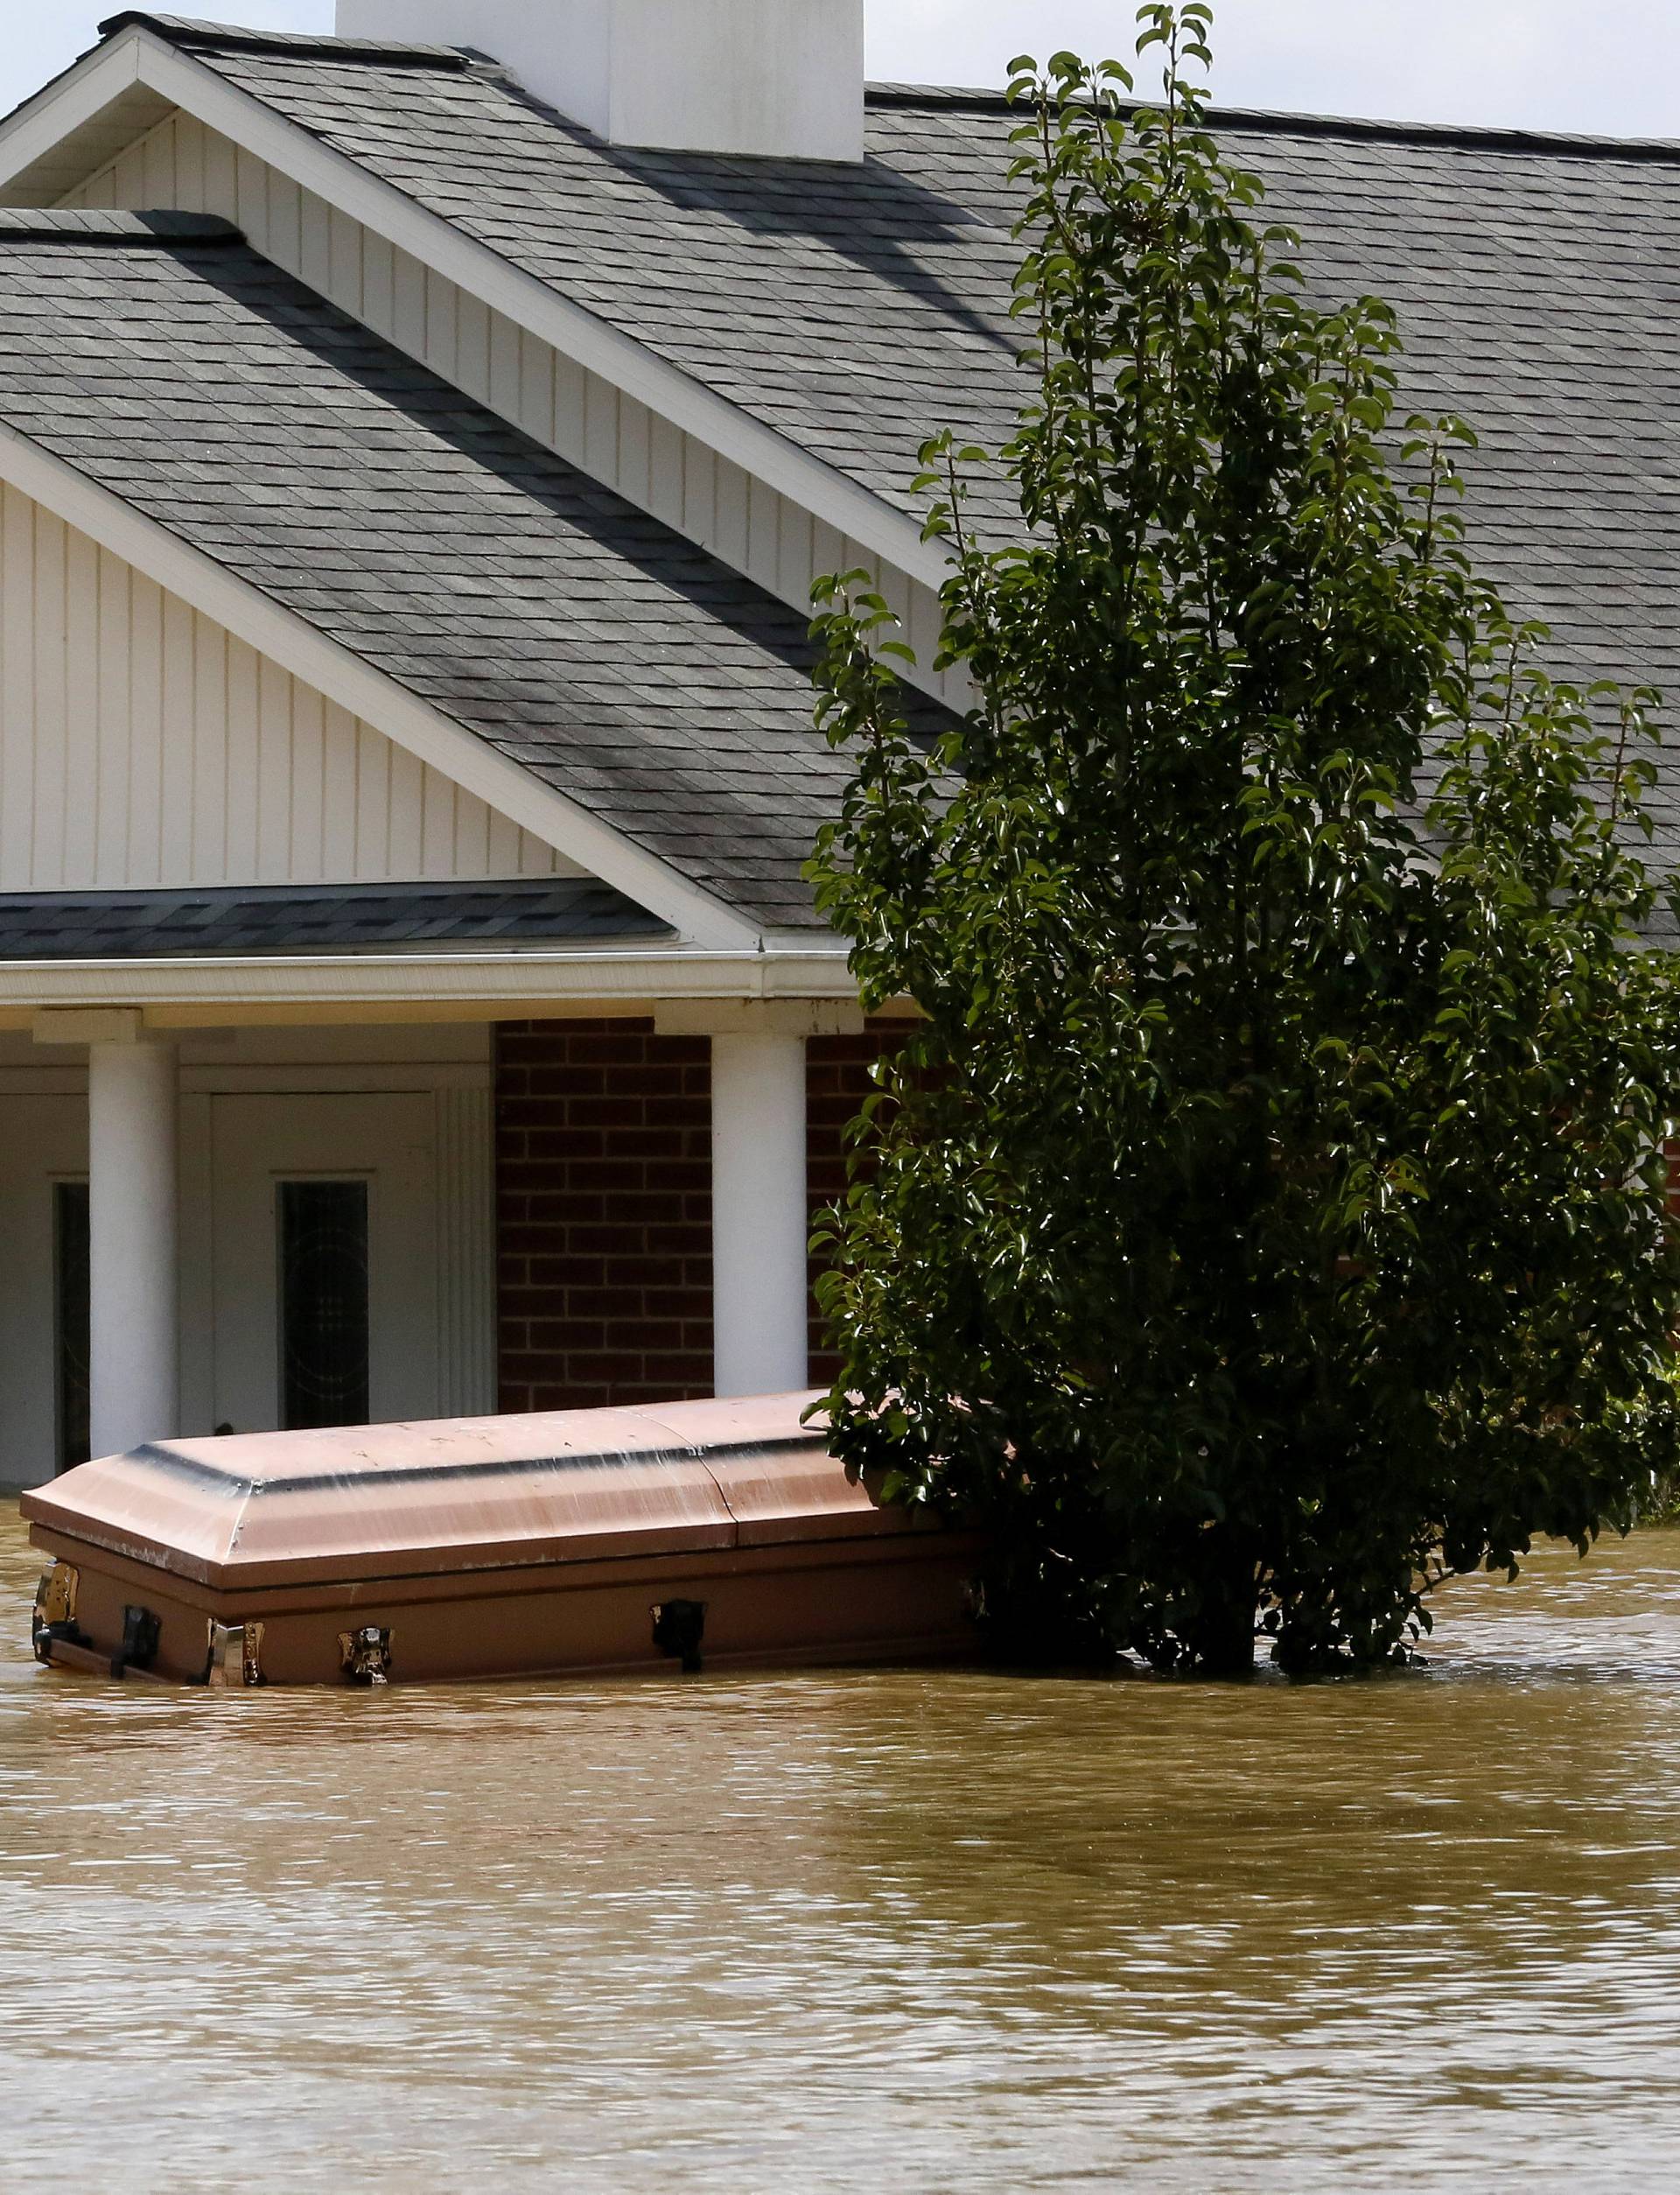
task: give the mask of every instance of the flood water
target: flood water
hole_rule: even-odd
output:
[[[0,2187],[286,2190],[1197,2190],[1671,2188],[1680,2170],[1680,1532],[1648,1532],[1582,1564],[1549,1551],[1516,1587],[1478,1580],[1453,1588],[1428,1675],[1314,1687],[1180,1686],[892,1672],[354,1693],[214,1694],[44,1673],[28,1657],[28,1609],[38,1567],[10,1504],[0,1507]]]

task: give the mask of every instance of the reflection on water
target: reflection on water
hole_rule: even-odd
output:
[[[9,1504],[0,1521],[0,2185],[195,2189],[1005,2190],[1087,2185],[1162,2190],[1351,2189],[1371,2178],[1448,2189],[1672,2186],[1680,2079],[1680,1533],[1648,1532],[1590,1560],[1548,1553],[1516,1588],[1481,1580],[1452,1588],[1429,1675],[1320,1687],[1206,1687],[894,1672],[360,1693],[217,1694],[102,1684],[37,1670],[27,1656],[28,1604],[38,1567]]]

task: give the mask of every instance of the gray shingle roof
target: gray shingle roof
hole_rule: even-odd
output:
[[[0,418],[116,492],[717,894],[768,924],[812,925],[817,920],[799,869],[847,774],[813,726],[806,620],[497,419],[257,256],[221,223],[118,214],[13,215],[0,220]]]
[[[319,40],[290,48],[248,37],[239,53],[202,40],[196,57],[208,67],[881,496],[908,511],[917,445],[939,426],[992,444],[1005,435],[1023,389],[1007,316],[1017,189],[1007,179],[1011,116],[997,96],[877,88],[870,102],[867,161],[860,167],[611,148],[528,98],[494,68],[388,67]],[[1483,435],[1471,469],[1474,541],[1517,609],[1552,623],[1560,670],[1653,682],[1680,693],[1680,147],[1233,115],[1218,125],[1227,152],[1268,180],[1273,211],[1302,228],[1313,284],[1324,293],[1381,292],[1396,306],[1410,347],[1408,396],[1418,404],[1464,410]],[[1680,782],[1657,802],[1665,859],[1680,859]],[[976,515],[1001,531],[1014,517],[1005,484],[981,493]]]
[[[158,30],[186,50],[205,47],[221,51],[285,52],[294,54],[324,53],[332,58],[357,57],[373,59],[388,67],[428,67],[458,72],[472,64],[463,49],[422,42],[332,37],[313,33],[260,29],[143,10],[128,10],[116,14],[99,24],[102,37],[108,39],[134,23]]]
[[[242,887],[0,894],[0,962],[111,959],[491,947],[501,950],[597,943],[605,940],[668,941],[675,936],[668,927],[609,887],[591,880],[562,879],[508,883]]]

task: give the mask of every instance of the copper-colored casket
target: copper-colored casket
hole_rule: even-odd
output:
[[[978,1549],[973,1537],[879,1503],[831,1456],[824,1433],[800,1421],[813,1396],[801,1395],[163,1442],[81,1466],[23,1498],[33,1542],[51,1559],[34,1611],[37,1656],[59,1666],[237,1686],[473,1679],[534,1673],[962,1656],[975,1648],[966,1602]]]

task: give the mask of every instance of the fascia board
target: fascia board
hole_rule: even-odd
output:
[[[948,559],[910,518],[606,323],[458,229],[156,36],[135,28],[138,81],[523,328],[815,515],[936,592],[948,575]]]
[[[358,1006],[483,1006],[489,1019],[512,1007],[522,1019],[548,1006],[651,1004],[661,1001],[822,1000],[855,1004],[858,992],[843,953],[830,951],[774,955],[674,950],[526,951],[512,953],[314,955],[0,963],[0,1011],[116,1006],[148,1010],[169,1007],[307,1006],[325,1012]]]
[[[756,948],[760,929],[556,789],[544,784],[466,726],[425,701],[118,496],[10,426],[0,424],[0,478],[332,700],[702,946]]]
[[[73,133],[92,121],[129,89],[141,82],[140,41],[136,29],[88,55],[16,110],[0,130],[0,186],[27,170]]]

